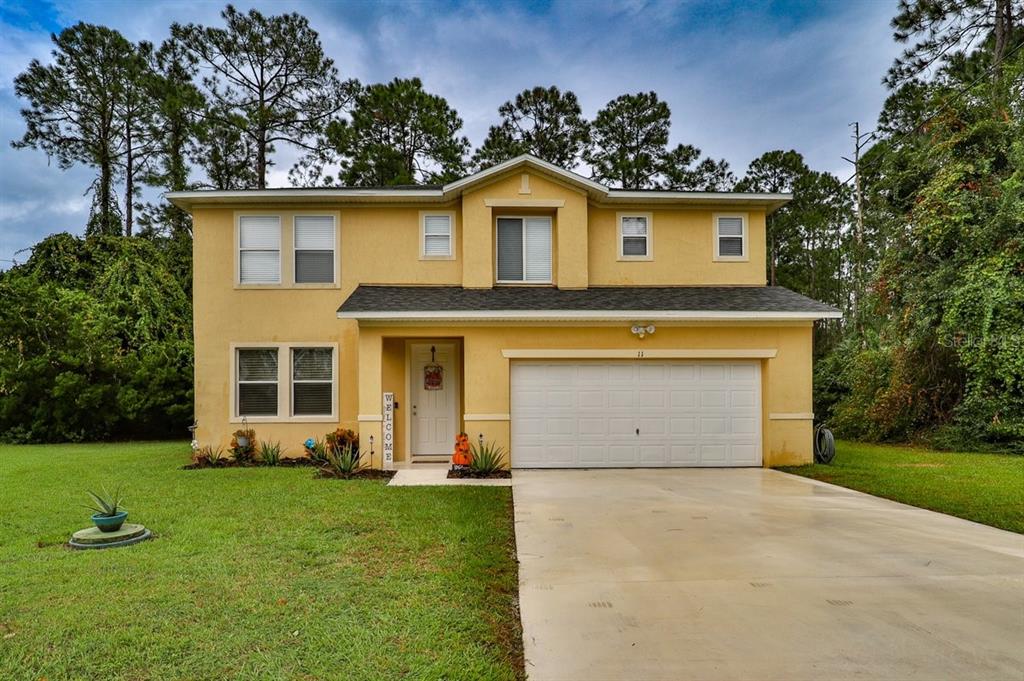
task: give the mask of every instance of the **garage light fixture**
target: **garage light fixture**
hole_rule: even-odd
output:
[[[645,326],[641,325],[633,325],[630,330],[635,335],[640,339],[643,339],[646,335],[655,333],[656,327],[652,324],[650,324]]]

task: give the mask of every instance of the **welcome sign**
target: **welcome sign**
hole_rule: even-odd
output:
[[[394,425],[394,392],[386,392],[383,394],[382,427],[382,447],[383,469],[388,470],[393,469],[395,436]]]

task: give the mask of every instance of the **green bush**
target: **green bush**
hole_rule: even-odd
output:
[[[258,455],[261,462],[266,465],[275,466],[279,464],[281,459],[281,446],[280,442],[261,441],[259,446]]]
[[[503,469],[504,465],[504,459],[505,449],[492,442],[472,445],[472,459],[470,463],[470,470],[474,473],[482,475],[486,475],[495,473]]]

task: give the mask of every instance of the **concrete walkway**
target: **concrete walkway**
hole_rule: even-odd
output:
[[[770,470],[515,471],[513,487],[527,674],[530,680],[673,679],[892,679],[1021,680],[1024,676],[1024,536]]]
[[[513,482],[509,479],[474,479],[470,478],[454,479],[447,478],[449,464],[412,464],[398,469],[394,477],[389,481],[388,485],[397,487],[406,486],[509,486]]]

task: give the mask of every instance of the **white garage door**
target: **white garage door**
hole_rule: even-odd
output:
[[[533,361],[511,363],[511,428],[512,466],[518,468],[740,466],[761,466],[761,440],[760,365],[756,362],[734,361],[641,361]]]

